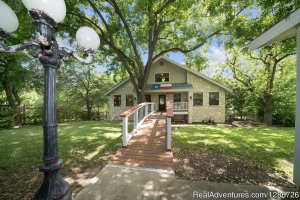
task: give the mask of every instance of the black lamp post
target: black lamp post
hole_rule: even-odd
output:
[[[72,56],[83,63],[89,63],[92,61],[93,53],[99,46],[100,42],[98,35],[93,29],[86,27],[81,27],[76,34],[76,39],[80,46],[84,48],[85,53],[85,57],[81,58],[72,51],[59,44],[59,40],[56,36],[57,28],[57,23],[62,22],[66,14],[66,8],[64,0],[22,0],[24,4],[27,8],[32,19],[36,30],[36,40],[12,46],[6,46],[3,40],[18,28],[18,20],[14,12],[4,2],[0,0],[0,15],[5,16],[5,21],[1,16],[0,27],[0,52],[8,53],[12,53],[26,49],[31,49],[31,55],[39,59],[44,68],[44,104],[43,121],[44,143],[44,151],[43,164],[39,167],[40,171],[44,173],[43,183],[35,195],[33,199],[62,199],[60,200],[72,199],[70,185],[63,178],[59,172],[63,162],[59,157],[57,142],[56,102],[56,71],[59,67],[62,59],[67,59],[67,57]]]

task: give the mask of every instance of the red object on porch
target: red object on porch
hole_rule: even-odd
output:
[[[168,89],[172,89],[172,84],[161,84],[160,87],[161,90]]]

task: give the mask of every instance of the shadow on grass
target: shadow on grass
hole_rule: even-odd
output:
[[[181,128],[173,134],[173,141],[180,149],[193,149],[197,151],[208,149],[214,152],[221,153],[231,157],[239,159],[254,166],[258,166],[272,172],[277,171],[283,172],[287,178],[291,178],[292,174],[291,174],[293,159],[294,135],[294,128],[226,128],[222,127],[198,125],[199,126],[189,126]]]
[[[89,177],[104,166],[117,149],[121,146],[121,122],[93,121],[87,121],[85,122],[76,122],[59,124],[58,129],[58,145],[61,159],[65,161],[62,170],[62,174],[74,185],[75,189],[80,187],[81,182]],[[38,126],[33,126],[24,128],[5,130],[0,131],[0,196],[6,199],[30,199],[41,183],[43,175],[38,170],[38,166],[42,163],[43,149],[43,134],[42,127]]]

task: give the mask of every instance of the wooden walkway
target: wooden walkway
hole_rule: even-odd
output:
[[[127,147],[120,149],[112,159],[110,164],[131,166],[138,167],[154,168],[166,170],[174,170],[173,165],[173,152],[165,150],[167,146],[166,141],[166,117],[165,113],[157,112],[147,118],[144,122],[140,127],[137,133],[135,133],[129,142]]]

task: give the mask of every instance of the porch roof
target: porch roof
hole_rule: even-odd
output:
[[[270,45],[277,42],[287,39],[296,35],[297,26],[299,26],[300,22],[300,9],[298,9],[288,15],[282,20],[266,31],[251,42],[246,46],[251,50],[255,50],[255,49]]]
[[[178,90],[188,90],[193,89],[193,88],[192,84],[186,83],[163,83],[161,84],[150,84],[145,87],[145,91],[166,91],[173,90],[171,91]]]

